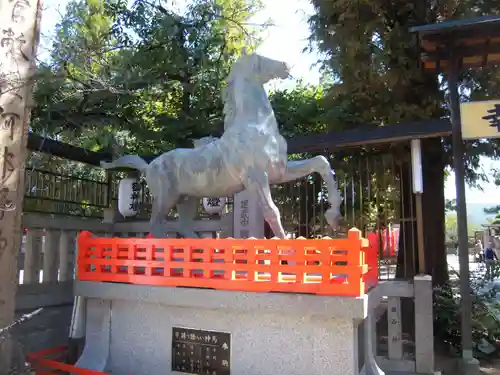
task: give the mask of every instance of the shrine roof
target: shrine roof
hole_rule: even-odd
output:
[[[409,31],[418,33],[420,40],[421,60],[425,69],[441,72],[447,70],[456,63],[459,68],[476,68],[500,64],[500,15],[495,15],[475,18],[445,21],[438,23],[412,27]]]
[[[439,34],[461,30],[466,30],[476,29],[479,27],[483,27],[500,26],[500,15],[494,15],[490,16],[487,16],[472,18],[456,20],[449,20],[432,24],[417,26],[410,28],[410,32],[417,32],[422,36],[432,34]]]

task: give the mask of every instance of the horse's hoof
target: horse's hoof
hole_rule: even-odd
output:
[[[325,212],[325,218],[327,222],[331,227],[334,230],[338,228],[340,219],[341,219],[341,216],[339,212],[334,210],[331,208]]]

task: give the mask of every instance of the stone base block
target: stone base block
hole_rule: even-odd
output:
[[[116,284],[77,282],[75,294],[87,297],[89,319],[94,305],[102,305],[103,301],[110,301],[110,347],[106,370],[115,375],[161,375],[182,373],[172,370],[173,347],[172,342],[173,328],[223,332],[230,333],[230,361],[226,362],[216,352],[207,359],[220,370],[215,372],[204,370],[207,375],[229,375],[224,365],[229,365],[231,375],[305,375],[359,375],[365,362],[363,323],[366,306],[364,299],[293,294],[233,292],[182,288],[171,288]],[[187,366],[198,351],[205,350],[186,342],[186,347],[182,347]],[[206,355],[198,353],[198,357],[204,360]],[[87,340],[86,345],[93,345]]]

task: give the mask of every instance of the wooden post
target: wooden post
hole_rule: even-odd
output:
[[[42,283],[53,283],[58,281],[59,259],[59,253],[58,249],[59,241],[59,233],[52,229],[46,231],[45,241],[43,245],[43,274]]]
[[[66,281],[71,280],[72,276],[72,272],[70,270],[70,237],[68,231],[62,230],[60,234],[59,243],[59,281]]]
[[[40,263],[42,247],[42,236],[40,232],[37,228],[28,228],[27,239],[25,244],[24,253],[24,271],[23,284],[38,284],[40,277]]]
[[[0,151],[1,155],[0,188],[0,327],[4,327],[14,320],[15,298],[18,283],[17,274],[17,256],[20,250],[22,224],[21,220],[24,191],[24,173],[27,154],[27,138],[30,113],[28,107],[31,103],[32,78],[36,70],[35,59],[39,36],[41,9],[40,0],[12,0],[8,1],[0,1],[0,27],[1,31],[0,52]],[[10,350],[2,350],[0,357],[0,374],[10,373]]]

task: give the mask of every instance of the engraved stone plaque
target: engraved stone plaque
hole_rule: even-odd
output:
[[[198,330],[189,328],[172,327],[172,371],[201,375],[230,375],[230,353],[231,337],[230,333],[211,331]]]

